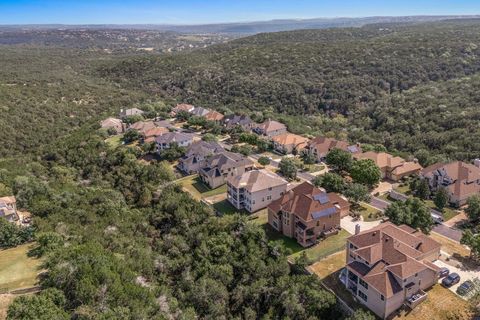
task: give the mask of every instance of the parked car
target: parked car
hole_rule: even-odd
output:
[[[449,275],[450,272],[448,268],[444,267],[440,269],[439,274],[439,278],[443,278]]]
[[[444,221],[443,217],[437,214],[431,213],[432,218],[435,224],[442,224]]]
[[[460,281],[460,276],[456,273],[452,273],[450,274],[442,280],[442,285],[444,285],[446,287],[450,287],[456,284]]]
[[[460,295],[465,295],[472,291],[474,288],[474,284],[472,281],[468,280],[464,282],[457,288],[456,292]]]

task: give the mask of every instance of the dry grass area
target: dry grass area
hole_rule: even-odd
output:
[[[37,282],[37,277],[41,270],[40,269],[41,260],[29,257],[27,256],[28,252],[31,248],[32,244],[25,244],[13,248],[0,251],[0,291],[7,291],[24,288],[33,287]]]
[[[434,232],[431,232],[430,237],[441,244],[442,246],[441,250],[449,254],[449,255],[453,255],[456,254],[461,256],[462,257],[469,257],[470,253],[469,249],[466,248],[462,245],[439,234]]]
[[[336,272],[345,266],[346,256],[346,250],[341,251],[333,254],[327,257],[322,260],[315,263],[309,267],[309,270],[316,274],[320,279],[323,279],[335,272]]]
[[[9,294],[1,294],[0,297],[0,320],[2,320],[6,319],[8,308],[8,307],[15,297],[15,295]]]
[[[462,320],[472,319],[472,315],[470,309],[470,304],[457,296],[454,293],[438,284],[437,284],[428,291],[428,298],[413,310],[396,316],[391,320],[429,320],[433,319],[438,320],[447,320],[451,319]]]

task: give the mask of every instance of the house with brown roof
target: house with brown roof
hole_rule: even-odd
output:
[[[223,120],[224,116],[224,115],[216,111],[212,110],[207,114],[205,115],[205,119],[208,121],[221,122]]]
[[[171,132],[170,131],[170,130],[164,127],[156,127],[147,130],[143,132],[143,139],[145,143],[155,142],[155,139],[163,134]]]
[[[382,178],[386,178],[394,181],[398,181],[404,177],[417,174],[423,169],[417,162],[411,161],[407,161],[400,157],[394,156],[390,154],[384,152],[376,153],[378,152],[368,151],[370,152],[359,153],[354,155],[354,159],[371,159],[380,169],[382,174]]]
[[[101,128],[107,129],[111,129],[115,130],[116,133],[119,134],[123,133],[125,129],[125,126],[122,120],[116,118],[110,117],[106,119],[102,121],[101,120],[100,126],[101,124]]]
[[[271,137],[286,133],[287,132],[287,128],[284,124],[277,121],[272,120],[268,120],[263,123],[258,125],[253,129],[257,134],[262,135],[269,137]]]
[[[189,104],[181,103],[183,104],[178,104],[174,107],[170,113],[170,115],[174,117],[175,116],[180,112],[186,112],[191,113],[194,109],[195,108],[193,105]]]
[[[153,129],[157,127],[155,123],[152,121],[139,121],[132,124],[128,127],[128,130],[134,130],[138,132],[142,135],[146,135],[144,134],[149,130]]]
[[[423,169],[420,173],[420,177],[427,179],[431,190],[434,192],[440,188],[445,188],[449,195],[449,201],[451,205],[458,207],[464,205],[469,197],[480,194],[480,168],[474,165],[459,161],[448,163],[438,163]]]
[[[254,162],[242,155],[226,151],[220,153],[206,159],[205,165],[199,171],[199,175],[202,181],[212,189],[214,189],[226,183],[227,178],[243,174],[245,172],[254,169]]]
[[[4,218],[8,221],[12,222],[20,220],[17,212],[16,199],[14,196],[7,196],[5,197],[0,197],[0,218]]]
[[[296,239],[297,242],[304,247],[312,246],[317,243],[318,239],[337,232],[340,225],[340,218],[349,214],[350,205],[348,201],[340,195],[333,193],[328,193],[324,190],[316,187],[308,182],[304,182],[286,193],[279,199],[271,203],[268,207],[268,223],[277,231],[288,237]]]
[[[360,145],[351,145],[345,141],[319,136],[309,141],[304,150],[315,158],[317,162],[323,162],[330,151],[336,148],[342,150],[351,152],[353,154],[359,153],[362,151]]]
[[[421,232],[404,225],[400,226],[387,222],[366,231],[357,233],[347,239],[346,250],[346,267],[341,276],[341,280],[349,291],[362,303],[382,319],[386,318],[405,304],[413,309],[417,305],[426,299],[427,294],[423,291],[437,283],[439,268],[432,263],[440,256],[441,245],[437,242]]]
[[[294,153],[298,153],[306,147],[308,139],[299,135],[293,134],[288,132],[283,134],[277,135],[272,137],[273,145],[275,150],[281,153],[288,154]]]
[[[206,160],[214,155],[225,151],[223,147],[216,142],[208,142],[201,140],[191,144],[188,148],[184,156],[179,159],[178,168],[182,171],[188,174],[193,174],[198,172],[200,168],[204,167],[206,164]]]
[[[238,176],[228,177],[227,182],[227,199],[236,209],[244,209],[251,213],[267,207],[271,202],[280,198],[287,191],[288,182],[276,174],[263,169],[261,170],[254,170],[248,171]]]

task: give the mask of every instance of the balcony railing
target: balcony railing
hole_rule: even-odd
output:
[[[423,290],[419,290],[418,292],[414,294],[407,298],[405,303],[409,308],[413,309],[417,306],[422,302],[427,299],[427,292],[426,294]]]

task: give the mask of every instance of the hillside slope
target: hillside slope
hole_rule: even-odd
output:
[[[435,86],[443,82],[476,74],[480,69],[480,20],[466,20],[431,23],[413,26],[379,25],[348,29],[310,30],[262,34],[186,54],[163,57],[146,57],[129,59],[113,64],[104,65],[98,72],[104,77],[125,87],[134,86],[150,93],[208,106],[233,110],[262,111],[265,115],[293,119],[311,127],[311,132],[328,132],[332,130],[346,128],[330,128],[324,124],[333,115],[341,114],[348,119],[350,135],[371,142],[384,142],[383,136],[392,134],[377,124],[379,120],[375,119],[380,109],[389,113],[394,122],[402,121],[401,112],[391,112],[385,104],[397,94],[419,86]],[[451,157],[461,158],[466,155],[453,150],[448,150],[443,146],[419,145],[402,145],[396,140],[404,137],[394,133],[390,145],[403,152],[426,148]],[[376,135],[362,136],[362,131],[379,130]],[[452,127],[433,127],[432,130],[451,131]],[[410,119],[412,125],[425,119]],[[328,117],[321,121],[312,121],[316,117]],[[394,107],[402,110],[404,106],[400,104]],[[336,130],[339,135],[342,130]]]

